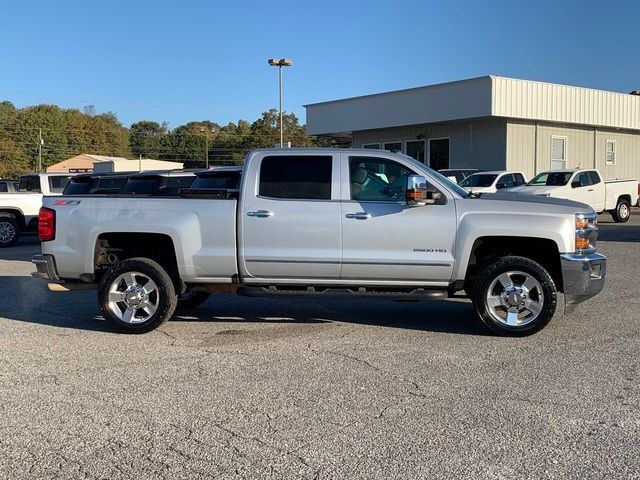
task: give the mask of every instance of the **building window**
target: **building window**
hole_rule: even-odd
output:
[[[363,144],[362,148],[367,149],[380,149],[380,144],[378,143],[370,143],[368,144]]]
[[[267,156],[262,161],[260,170],[259,195],[265,197],[287,199],[300,199],[327,200],[331,199],[332,156]]]
[[[429,139],[429,166],[435,170],[448,169],[450,161],[450,138],[440,138],[438,139]]]
[[[384,143],[384,149],[393,152],[402,152],[402,142],[400,141],[396,141],[394,142],[390,142]]]
[[[615,165],[616,163],[616,141],[614,140],[607,140],[606,143],[606,165]]]
[[[425,163],[425,140],[412,140],[406,142],[406,154],[412,157],[421,163]]]
[[[566,166],[566,137],[561,137],[553,136],[551,140],[551,169],[564,169]]]

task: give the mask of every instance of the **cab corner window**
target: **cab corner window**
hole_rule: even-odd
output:
[[[262,160],[260,169],[259,190],[259,196],[281,199],[318,200],[331,200],[332,156],[293,156],[283,155],[281,156],[267,156]]]
[[[387,201],[394,202],[405,201],[407,176],[414,173],[395,161],[380,158],[370,157],[350,157],[349,162],[351,199],[359,201]]]

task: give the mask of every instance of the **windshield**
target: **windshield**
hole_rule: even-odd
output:
[[[538,175],[531,180],[527,185],[534,186],[562,186],[566,185],[569,181],[571,177],[574,172],[546,172]]]
[[[474,174],[467,177],[458,184],[462,187],[488,187],[492,185],[496,178],[498,174]]]
[[[418,171],[422,170],[426,170],[430,175],[447,188],[462,197],[469,197],[469,193],[457,184],[453,182],[442,174],[411,157],[407,155],[400,153],[396,153],[401,157],[415,166]]]

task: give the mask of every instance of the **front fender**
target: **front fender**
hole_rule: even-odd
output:
[[[484,237],[514,237],[513,241],[517,242],[518,237],[531,239],[536,238],[551,240],[556,244],[560,253],[571,252],[574,248],[575,226],[572,219],[565,215],[554,215],[534,213],[510,213],[468,212],[460,216],[456,244],[456,257],[458,261],[454,270],[452,280],[464,280],[469,263],[473,247],[477,240]]]

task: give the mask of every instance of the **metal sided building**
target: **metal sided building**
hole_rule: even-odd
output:
[[[606,179],[621,178],[640,178],[640,96],[571,86],[493,76],[487,76],[466,80],[306,105],[308,134],[351,138],[351,146],[404,152],[436,169],[451,168],[478,168],[484,170],[522,170],[529,178],[538,172],[553,168],[598,168]]]

